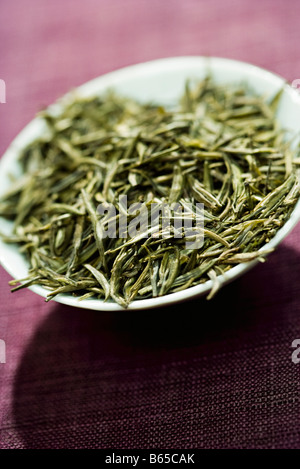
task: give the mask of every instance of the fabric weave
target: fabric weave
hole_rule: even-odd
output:
[[[28,291],[11,294],[8,285],[9,276],[0,268],[0,339],[5,340],[7,348],[6,364],[0,364],[0,448],[92,448],[132,449],[259,448],[300,448],[300,365],[292,362],[292,342],[300,336],[300,227],[297,227],[267,261],[226,287],[212,300],[199,299],[159,310],[135,312],[105,313],[75,309],[54,303],[45,304],[43,299]],[[42,108],[73,87],[101,74],[126,65],[160,57],[186,55],[216,55],[251,62],[280,74],[290,81],[300,77],[299,19],[300,2],[279,0],[243,1],[146,0],[70,0],[45,2],[12,0],[0,3],[0,77],[7,83],[7,103],[0,105],[0,150],[1,154],[21,128]]]

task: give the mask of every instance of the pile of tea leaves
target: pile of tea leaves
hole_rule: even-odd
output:
[[[218,86],[208,77],[193,87],[188,86],[176,108],[169,109],[157,104],[142,104],[110,92],[101,97],[81,98],[75,95],[58,116],[49,109],[39,114],[47,123],[48,131],[26,148],[20,158],[23,174],[0,200],[0,215],[14,221],[14,234],[5,238],[6,242],[17,243],[30,263],[28,278],[11,282],[14,291],[35,284],[49,289],[47,301],[64,292],[83,298],[113,300],[125,308],[134,300],[160,296],[180,291],[213,279],[212,297],[218,287],[218,277],[237,264],[258,259],[263,261],[267,250],[260,250],[276,233],[289,217],[299,196],[299,185],[294,162],[295,154],[288,137],[274,116],[281,93],[268,99],[254,94],[245,86]],[[202,245],[192,249],[187,242],[192,236],[182,231],[180,237],[174,226],[166,234],[163,217],[159,217],[154,229],[149,218],[144,221],[133,237],[125,236],[118,223],[124,215],[130,224],[138,215],[127,207],[142,204],[149,210],[153,204],[180,205],[187,208],[190,220],[196,219],[195,203],[203,204],[204,227]],[[114,237],[104,236],[109,226],[117,227]],[[114,211],[98,211],[100,207],[113,207]],[[127,206],[120,201],[127,196]]]

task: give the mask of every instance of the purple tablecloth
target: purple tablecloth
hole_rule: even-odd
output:
[[[7,343],[6,364],[0,364],[0,448],[160,448],[300,448],[300,365],[292,362],[292,342],[300,336],[300,225],[287,238],[269,260],[222,290],[214,300],[207,302],[202,299],[160,310],[125,313],[103,313],[69,308],[55,303],[45,304],[43,299],[28,291],[11,294],[8,285],[9,276],[0,267],[0,338]],[[272,70],[290,80],[300,77],[300,2],[289,0],[218,0],[211,1],[197,0],[50,0],[12,0],[0,3],[0,78],[5,80],[7,88],[6,104],[0,104],[0,154],[36,112],[72,88],[94,77],[123,66],[160,57],[187,55],[213,55],[244,60]]]

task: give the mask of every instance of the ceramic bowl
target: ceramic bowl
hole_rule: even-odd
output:
[[[300,95],[296,89],[286,83],[284,79],[268,71],[250,64],[221,58],[209,57],[193,57],[195,56],[162,59],[127,67],[99,77],[77,88],[78,95],[85,96],[100,95],[109,88],[113,88],[117,93],[134,98],[142,102],[153,101],[168,106],[176,102],[183,92],[186,79],[202,79],[209,72],[216,83],[229,85],[243,83],[247,83],[257,94],[273,96],[279,89],[284,88],[280,101],[277,116],[283,127],[300,134]],[[18,162],[18,157],[23,148],[36,138],[40,136],[44,130],[44,122],[39,118],[35,118],[17,137],[12,143],[0,161],[0,195],[4,193],[10,185],[10,175],[19,176],[21,172]],[[161,297],[133,301],[128,310],[146,309],[168,305],[209,293],[213,282],[208,281],[180,292],[168,294]],[[23,255],[19,253],[17,246],[3,243],[0,239],[0,260],[2,265],[14,279],[27,277],[28,265]],[[123,309],[113,301],[105,302],[95,299],[88,299],[81,301],[69,294],[56,296],[55,301],[72,306],[96,310],[119,310]],[[300,200],[296,205],[289,219],[276,235],[263,249],[275,248],[288,234],[300,219]],[[235,266],[224,275],[218,277],[221,286],[239,277],[255,265],[259,261],[253,261]],[[12,228],[12,223],[0,217],[0,231],[10,235]],[[44,297],[50,292],[44,288],[36,285],[29,287],[32,291]],[[53,106],[59,110],[62,105],[61,101]],[[68,100],[72,95],[68,94],[64,99]]]

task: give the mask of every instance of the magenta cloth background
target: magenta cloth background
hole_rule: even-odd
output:
[[[300,226],[298,226],[267,261],[224,289],[210,303],[202,299],[160,310],[129,313],[105,313],[74,309],[54,303],[45,304],[43,299],[27,290],[11,295],[8,284],[9,276],[0,267],[0,336],[7,344],[7,363],[0,366],[0,448],[112,448],[116,449],[153,448],[165,449],[228,448],[300,448],[300,364],[291,363],[292,341],[300,337]],[[0,104],[0,155],[18,133],[33,118],[35,113],[72,88],[99,75],[127,65],[162,57],[186,55],[213,55],[248,61],[276,72],[290,81],[300,77],[300,2],[296,0],[150,0],[12,0],[0,2],[0,76],[7,84],[7,104]]]

